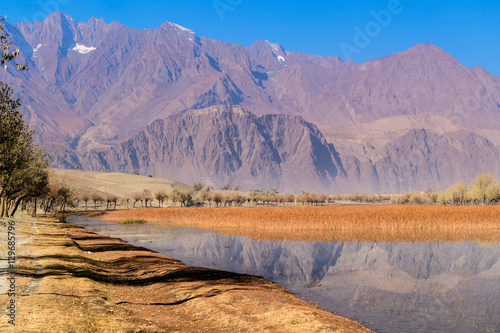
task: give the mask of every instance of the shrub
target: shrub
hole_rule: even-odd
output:
[[[120,224],[143,224],[147,223],[147,221],[143,219],[127,219],[117,222]]]

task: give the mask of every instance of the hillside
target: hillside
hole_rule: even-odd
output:
[[[110,193],[121,197],[136,192],[141,192],[145,189],[149,189],[153,193],[159,190],[164,190],[168,192],[175,187],[184,188],[191,188],[191,186],[169,179],[161,178],[152,178],[141,175],[136,175],[113,172],[98,172],[62,169],[50,169],[50,177],[59,183],[76,189],[80,192],[90,192],[95,191]]]

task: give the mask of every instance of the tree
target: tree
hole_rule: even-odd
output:
[[[65,210],[66,204],[71,201],[72,201],[73,194],[70,188],[64,185],[63,185],[58,189],[57,193],[58,199],[59,199],[61,204],[60,211],[64,212]]]
[[[81,200],[85,202],[85,209],[87,209],[87,204],[90,199],[89,195],[87,193],[83,193],[81,196]]]
[[[12,43],[9,39],[10,34],[4,32],[5,25],[3,23],[6,19],[6,17],[2,17],[0,20],[0,50],[2,54],[0,58],[0,64],[5,70],[7,67],[7,63],[14,60],[19,53],[20,52],[19,48],[11,51],[10,50]],[[16,64],[16,67],[21,70],[25,70],[29,67],[25,64]]]
[[[13,99],[13,90],[7,85],[0,81],[0,197],[2,201],[2,212],[0,216],[11,216],[17,208],[21,200],[31,197],[35,197],[40,196],[47,192],[48,178],[46,170],[49,164],[49,157],[36,146],[33,142],[34,133],[28,126],[24,124],[20,110],[20,99]],[[9,213],[8,209],[9,203],[13,203],[14,210]]]
[[[180,202],[181,200],[181,196],[180,192],[181,190],[177,187],[176,187],[172,189],[168,196],[172,201],[172,205],[175,206],[176,202]]]
[[[487,196],[489,201],[492,202],[498,203],[500,200],[500,183],[496,182],[487,188]]]
[[[94,202],[95,208],[96,210],[97,208],[97,202],[99,202],[103,201],[103,197],[98,193],[96,192],[92,192],[90,196],[90,199]]]
[[[233,192],[230,196],[230,202],[235,204],[236,205],[241,207],[246,200],[246,197],[243,196],[238,192],[234,193]]]
[[[111,203],[114,203],[114,209],[116,209],[116,202],[118,201],[118,197],[115,195],[110,193],[106,193],[106,209],[109,210],[111,206]]]
[[[210,198],[211,200],[210,188],[207,186],[206,186],[201,189],[198,192],[195,197],[195,200],[203,204],[204,203],[208,201],[211,207]]]
[[[139,200],[140,201],[142,202],[143,198],[142,200],[143,197],[141,192],[137,192],[132,194],[132,199],[134,200],[133,207],[134,209],[136,204]]]
[[[466,202],[467,196],[467,192],[468,190],[466,186],[463,182],[459,182],[461,183],[457,183],[452,186],[448,188],[447,192],[445,195],[450,202],[454,205],[464,205]]]
[[[220,203],[222,202],[223,198],[222,194],[218,192],[214,193],[211,197],[212,201],[216,204],[216,207],[219,207]]]
[[[295,196],[292,194],[286,194],[285,197],[285,202],[289,203],[290,206],[295,200]]]
[[[165,191],[157,191],[155,194],[155,198],[158,202],[158,207],[160,208],[163,203],[163,202],[167,197],[167,193],[166,195]]]
[[[301,204],[304,205],[309,199],[307,195],[308,194],[303,193],[296,195],[296,201]]]
[[[488,204],[488,188],[494,185],[494,179],[491,174],[478,174],[470,186],[470,189],[473,200],[484,204]]]
[[[21,100],[13,98],[14,91],[7,84],[0,82],[0,198],[1,208],[0,217],[13,216],[22,200],[33,199],[45,195],[48,191],[48,175],[46,170],[50,161],[48,156],[33,143],[34,132],[24,123],[20,110]],[[9,34],[3,32],[5,17],[0,20],[0,65],[6,69],[8,62],[13,61],[19,53],[19,49],[10,51],[12,43],[9,39]],[[27,69],[26,65],[16,64],[17,68],[22,70]]]
[[[142,196],[145,202],[145,206],[147,209],[148,205],[148,201],[152,203],[153,197],[150,190],[145,188],[144,190],[143,188]]]
[[[318,194],[317,196],[317,200],[318,202],[323,204],[326,203],[327,199],[327,195],[323,194]]]
[[[190,190],[184,189],[179,191],[181,206],[183,206],[181,205],[187,206],[191,205],[192,201],[192,195]]]
[[[48,166],[48,160],[39,159],[42,157],[37,155],[30,166],[24,170],[24,172],[22,176],[18,178],[20,183],[19,190],[17,194],[18,196],[14,204],[13,209],[10,214],[10,217],[14,215],[21,201],[37,200],[35,199],[43,196],[47,194],[49,179],[48,174],[45,168]],[[36,206],[33,212],[33,216],[36,216]]]

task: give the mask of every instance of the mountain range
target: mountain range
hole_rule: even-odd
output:
[[[214,186],[239,185],[243,188],[274,187],[282,191],[316,190],[326,192],[397,192],[445,187],[459,180],[470,181],[477,173],[486,172],[500,176],[500,79],[481,68],[467,68],[445,51],[432,44],[420,44],[400,53],[359,64],[334,56],[324,57],[285,50],[278,42],[258,41],[247,47],[196,35],[194,31],[167,21],[156,29],[135,30],[116,22],[108,24],[101,19],[92,18],[87,22],[77,22],[64,13],[53,13],[43,21],[6,24],[6,29],[21,52],[16,61],[29,64],[30,70],[21,72],[11,66],[0,74],[0,80],[9,83],[23,99],[22,110],[26,120],[36,130],[36,140],[49,150],[55,167],[73,168],[77,166],[90,170],[137,171],[190,183],[200,181]]]

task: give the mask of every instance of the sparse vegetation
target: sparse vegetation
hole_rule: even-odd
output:
[[[120,224],[143,224],[147,223],[147,221],[143,219],[125,219],[118,222]]]
[[[105,213],[105,211],[92,211],[90,212],[77,212],[76,215],[78,215],[88,217],[99,217],[104,215]]]
[[[498,204],[500,200],[500,183],[491,174],[479,174],[468,186],[461,182],[456,183],[444,191],[438,191],[428,190],[424,192],[411,192],[399,195],[396,195],[391,198],[391,202],[397,204],[428,204],[451,205],[459,206],[468,205],[483,205]]]

